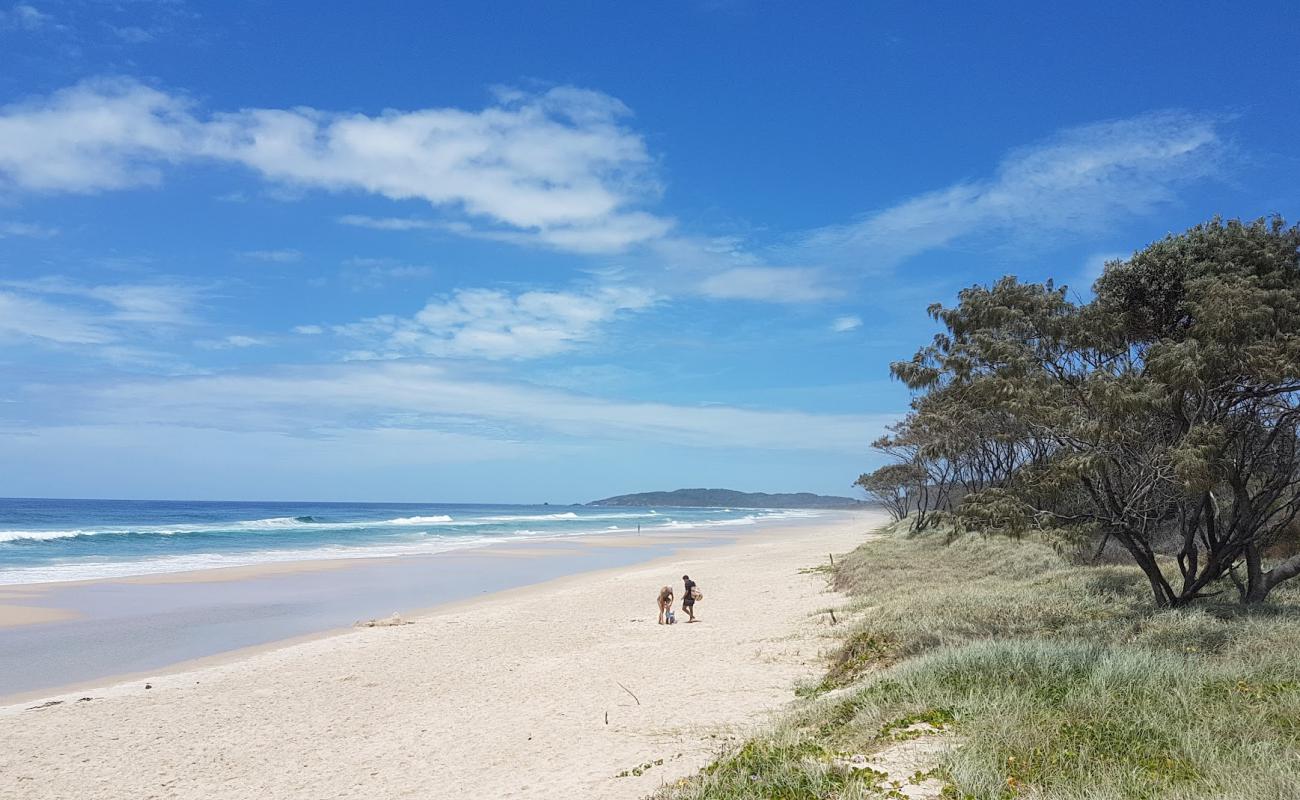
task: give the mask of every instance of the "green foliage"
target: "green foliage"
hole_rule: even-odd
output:
[[[817,686],[802,693],[807,696],[815,696],[849,684],[871,669],[887,665],[898,650],[897,643],[884,636],[865,630],[858,630],[845,639],[834,655],[826,675]]]
[[[1300,575],[1300,556],[1266,567],[1263,560],[1300,514],[1300,230],[1275,219],[1248,223],[1214,220],[1107,265],[1091,302],[1070,301],[1064,286],[1021,283],[1012,277],[961,291],[956,307],[931,306],[930,312],[946,329],[909,361],[893,364],[892,373],[917,392],[912,413],[876,446],[899,459],[898,469],[923,470],[940,509],[955,511],[957,526],[1019,534],[1066,526],[1120,545],[1143,571],[1158,606],[1176,607],[1212,594],[1230,577],[1244,602],[1261,602],[1279,583]],[[918,528],[927,527],[918,506]]]
[[[955,716],[950,709],[928,709],[922,712],[914,713],[886,723],[881,729],[879,738],[892,740],[915,738],[926,734],[920,730],[913,727],[919,724],[928,728],[931,733],[941,731],[955,721]]]
[[[862,489],[884,507],[894,520],[900,520],[908,515],[927,478],[926,472],[914,463],[902,462],[887,464],[870,473],[861,475],[854,484]]]
[[[856,770],[835,759],[835,753],[812,741],[800,737],[778,736],[773,738],[755,740],[746,744],[737,752],[706,767],[698,778],[673,791],[671,796],[682,800],[689,798],[716,798],[766,800],[773,798],[784,800],[821,800],[825,798],[880,796],[872,790],[880,774],[871,770]]]
[[[1270,800],[1294,796],[1294,776],[1300,773],[1300,588],[1281,587],[1270,603],[1248,607],[1211,598],[1194,608],[1152,613],[1145,599],[1145,575],[1134,566],[1089,567],[1071,563],[1038,534],[1020,541],[966,533],[945,546],[943,535],[877,538],[836,563],[835,587],[853,596],[853,622],[844,627],[841,649],[830,657],[830,669],[865,654],[867,667],[838,685],[833,696],[806,700],[775,732],[756,738],[742,754],[660,796],[666,798],[888,797],[893,789],[835,772],[839,755],[872,752],[913,736],[956,736],[935,773],[949,784],[944,797],[986,800],[1032,797],[1042,800],[1093,800],[1107,798]],[[888,657],[873,661],[877,642],[889,642]]]

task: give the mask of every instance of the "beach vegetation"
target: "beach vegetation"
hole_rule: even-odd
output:
[[[1196,607],[1157,611],[1150,606],[1144,573],[1135,564],[1081,564],[1050,537],[1029,534],[1020,540],[969,532],[934,531],[921,535],[882,535],[837,561],[833,585],[850,596],[820,691],[805,693],[782,723],[661,797],[676,800],[715,798],[841,798],[900,797],[905,786],[933,778],[943,797],[973,800],[1123,798],[1261,800],[1293,797],[1300,768],[1300,587],[1283,586],[1262,603],[1243,606],[1230,597],[1208,598]],[[934,762],[903,777],[872,775],[876,755],[919,742],[938,745]],[[863,770],[845,770],[855,753],[869,756]]]
[[[1295,797],[1300,765],[1300,584],[1300,452],[1300,228],[1271,217],[1250,222],[1215,219],[1108,264],[1086,298],[1050,281],[1029,284],[1012,277],[962,291],[955,306],[929,308],[943,331],[891,372],[914,392],[910,413],[874,444],[891,462],[856,481],[894,520],[853,553],[834,559],[831,586],[848,595],[822,677],[801,687],[795,709],[773,730],[750,741],[662,798],[901,798],[905,781],[950,800],[1143,798],[1265,800]],[[904,751],[931,759],[920,767],[896,756]]]
[[[1248,223],[1216,219],[1107,264],[1086,302],[1054,282],[1024,283],[1012,277],[961,291],[956,306],[929,308],[944,330],[909,360],[892,364],[892,374],[915,392],[911,412],[875,444],[892,462],[857,481],[897,517],[909,517],[915,532],[943,525],[1013,535],[1049,531],[1092,545],[1097,556],[1119,551],[1142,571],[1156,606],[1175,609],[1229,591],[1245,603],[1262,603],[1278,585],[1300,575],[1300,260],[1300,228],[1273,217]]]

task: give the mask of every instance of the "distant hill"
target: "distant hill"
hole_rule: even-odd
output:
[[[676,507],[798,508],[850,508],[869,505],[865,502],[848,497],[826,496],[809,493],[749,493],[725,489],[711,489],[695,488],[620,495],[590,502],[587,506],[612,506],[635,507],[657,506]]]

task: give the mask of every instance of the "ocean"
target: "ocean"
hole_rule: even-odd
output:
[[[729,529],[758,522],[818,516],[816,511],[703,508],[633,508],[460,504],[81,500],[0,498],[0,585],[71,581],[111,578],[288,561],[351,558],[374,558],[438,553],[502,542],[548,540],[595,534]]]

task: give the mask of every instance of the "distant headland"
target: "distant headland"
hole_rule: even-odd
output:
[[[751,493],[725,489],[694,488],[619,495],[589,502],[587,506],[610,506],[633,507],[657,506],[676,507],[798,508],[850,508],[870,505],[866,502],[848,497],[818,495],[811,493]]]

